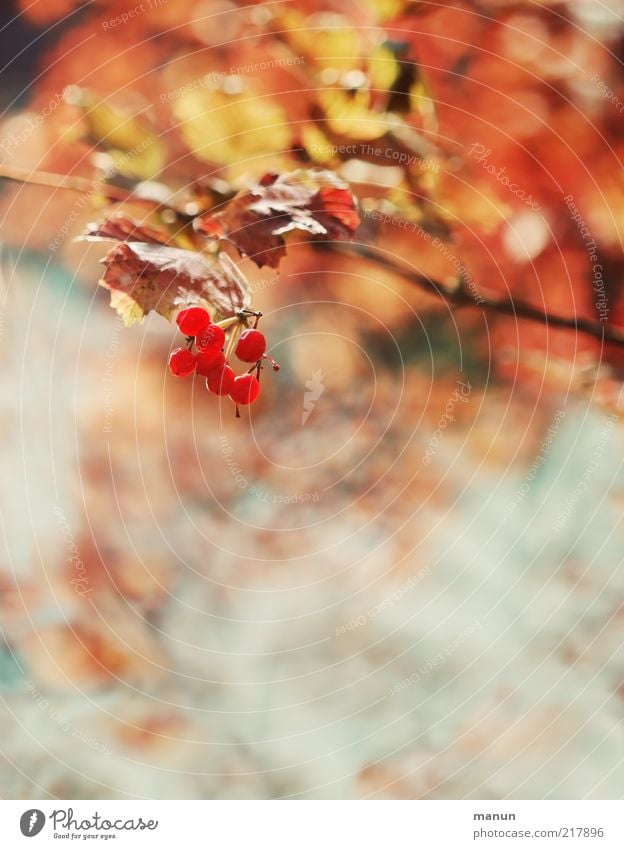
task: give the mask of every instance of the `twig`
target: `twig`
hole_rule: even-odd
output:
[[[487,311],[530,321],[549,327],[571,330],[584,333],[602,341],[624,346],[624,333],[604,323],[574,316],[567,317],[549,313],[520,300],[510,299],[495,299],[482,296],[475,298],[461,286],[452,290],[435,280],[397,263],[380,249],[360,244],[337,242],[325,243],[312,243],[318,248],[365,259],[416,285],[427,293],[441,298],[454,307],[479,307]],[[101,189],[103,184],[86,178],[67,176],[46,172],[14,168],[5,164],[0,166],[0,178],[18,182],[68,190],[86,194],[93,193]],[[107,184],[103,187],[109,198],[117,200],[127,200],[132,194],[126,190]]]
[[[336,253],[359,257],[378,265],[418,287],[428,294],[439,297],[455,307],[475,307],[491,312],[539,323],[548,327],[572,330],[586,334],[602,341],[624,346],[624,332],[610,326],[605,323],[574,316],[567,317],[549,313],[521,300],[511,299],[497,299],[481,296],[475,298],[462,287],[452,290],[435,280],[396,262],[381,250],[365,245],[339,242],[325,243],[317,242],[315,246]]]
[[[99,181],[94,181],[87,178],[61,175],[49,172],[39,171],[31,171],[10,166],[5,164],[0,166],[0,178],[29,185],[35,185],[72,191],[84,194],[91,194],[101,190],[111,199],[120,200],[127,200],[131,193],[124,189]]]

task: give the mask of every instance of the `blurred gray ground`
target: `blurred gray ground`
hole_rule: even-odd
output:
[[[383,443],[405,451],[375,509],[344,485],[316,502],[276,506],[238,488],[219,446],[217,414],[181,406],[163,390],[163,361],[150,353],[167,347],[157,328],[123,331],[115,361],[113,434],[102,436],[102,377],[114,322],[109,313],[52,287],[36,290],[36,275],[26,291],[11,287],[11,309],[24,320],[3,325],[2,454],[2,628],[8,647],[2,654],[1,793],[4,797],[133,798],[380,798],[620,798],[624,784],[622,608],[622,426],[581,401],[541,399],[527,425],[525,399],[490,386],[474,392],[465,415],[444,433],[430,468],[397,501],[393,500],[418,466],[440,413],[435,410],[410,440],[411,418],[395,417]],[[270,493],[323,491],[329,459],[294,474],[258,459],[275,426],[267,412],[254,420],[253,437],[227,419],[223,427],[248,480]],[[280,459],[300,456],[309,442],[342,447],[336,464],[348,467],[387,426],[382,408],[378,420],[357,432],[329,414],[280,436]],[[59,527],[58,505],[86,564],[102,557],[108,569],[100,579],[89,565],[92,594],[81,598],[68,581],[67,536]],[[566,411],[533,475],[531,470],[559,408]],[[187,472],[196,451],[209,472],[208,485]],[[432,403],[441,410],[456,381],[453,377]]]

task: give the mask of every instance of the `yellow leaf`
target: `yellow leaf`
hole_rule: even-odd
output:
[[[367,91],[360,91],[352,93],[334,89],[318,90],[318,101],[324,111],[328,125],[337,134],[346,136],[355,141],[370,141],[380,138],[385,135],[389,128],[388,122],[383,119],[383,115],[372,111],[368,107],[369,96]]]
[[[180,123],[183,137],[198,158],[223,165],[242,162],[260,155],[278,153],[291,147],[291,133],[287,118],[280,106],[268,96],[264,96],[247,82],[240,82],[241,90],[232,93],[209,87],[188,92],[177,100],[173,108],[174,115]],[[227,84],[232,85],[236,82],[230,78]]]
[[[333,158],[333,147],[326,135],[313,124],[308,124],[303,127],[301,131],[301,142],[312,162],[323,164],[330,162]]]
[[[388,48],[382,45],[374,49],[369,56],[368,65],[368,75],[370,80],[371,88],[379,90],[386,91],[390,90],[398,75],[399,70],[399,66],[394,53]]]
[[[349,71],[353,69],[355,57],[362,55],[363,49],[360,37],[348,19],[338,14],[327,12],[320,12],[307,17],[297,11],[289,9],[284,11],[276,17],[276,23],[282,31],[295,55],[304,55],[310,63],[322,68],[330,68]]]
[[[378,22],[385,22],[394,18],[400,14],[406,6],[411,4],[405,0],[365,0],[366,4],[372,9],[377,18]]]
[[[424,128],[431,132],[437,132],[438,126],[435,104],[426,87],[423,81],[420,80],[410,87],[410,108],[421,116]]]
[[[106,151],[110,159],[111,168],[125,176],[143,180],[150,179],[157,175],[165,163],[166,153],[165,147],[144,118],[132,115],[105,101],[100,100],[95,93],[73,86],[67,96],[68,101],[82,109],[89,136]]]
[[[143,322],[145,314],[139,305],[130,297],[126,293],[116,290],[110,290],[110,305],[121,317],[125,326],[129,327],[138,322]],[[100,286],[104,284],[100,280]]]

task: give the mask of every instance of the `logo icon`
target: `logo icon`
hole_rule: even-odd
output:
[[[27,837],[33,837],[40,833],[45,823],[45,815],[41,810],[35,809],[29,809],[23,813],[20,819],[20,829],[23,835]]]
[[[323,393],[325,388],[323,381],[324,375],[321,370],[315,370],[312,374],[311,379],[305,382],[306,389],[309,390],[304,393],[301,427],[305,425],[317,402]]]

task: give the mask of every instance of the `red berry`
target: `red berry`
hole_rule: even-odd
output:
[[[203,307],[193,306],[181,310],[176,317],[176,322],[180,331],[186,336],[195,336],[210,324],[211,319],[209,313]]]
[[[235,377],[229,395],[235,403],[239,405],[247,405],[252,403],[257,399],[260,389],[259,383],[255,376],[251,374],[246,374]]]
[[[196,357],[192,352],[185,348],[177,348],[170,354],[169,361],[169,368],[171,373],[177,377],[185,377],[193,373],[196,367]]]
[[[197,335],[195,342],[198,349],[201,350],[212,348],[219,350],[223,347],[225,339],[225,334],[222,328],[217,325],[210,325]]]
[[[259,361],[266,351],[266,340],[264,335],[256,329],[247,329],[241,335],[238,341],[235,349],[235,353],[239,360],[250,363]]]
[[[207,389],[213,393],[221,396],[228,395],[232,388],[235,378],[233,370],[229,366],[225,365],[214,367],[208,374],[206,382]]]
[[[214,368],[222,366],[225,364],[225,358],[222,352],[216,348],[209,348],[198,351],[196,356],[197,364],[197,373],[206,377]]]

